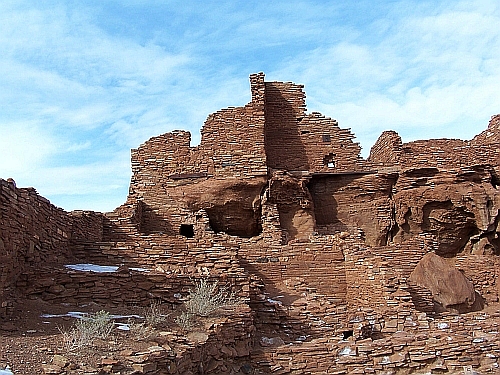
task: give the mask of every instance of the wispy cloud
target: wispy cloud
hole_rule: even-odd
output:
[[[12,122],[2,123],[0,142],[0,148],[2,155],[0,158],[0,168],[3,178],[11,177],[15,177],[20,173],[24,178],[36,171],[46,160],[49,156],[57,151],[58,140],[45,132],[35,123],[24,122],[20,123]]]

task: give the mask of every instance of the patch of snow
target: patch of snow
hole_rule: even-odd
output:
[[[345,347],[339,352],[339,356],[351,356],[356,354],[355,350],[354,350],[349,347]]]
[[[133,318],[140,319],[144,319],[144,317],[137,315],[109,315],[110,319],[124,319]]]
[[[115,272],[118,270],[119,266],[103,266],[87,263],[82,263],[84,264],[79,264],[65,265],[65,267],[73,270],[86,272],[105,273],[110,273]]]
[[[80,319],[86,319],[89,314],[88,313],[80,312],[69,312],[66,314],[43,314],[39,317],[44,318],[51,318],[70,317]],[[130,318],[143,319],[145,318],[139,315],[111,315],[110,313],[109,318],[112,319],[126,319]]]
[[[279,337],[270,337],[272,338],[266,337],[261,337],[260,342],[261,345],[264,346],[277,346],[284,345],[284,344],[283,340]]]
[[[267,301],[268,302],[272,304],[281,305],[282,305],[282,302],[280,301],[275,300],[270,298],[268,298]]]
[[[440,322],[442,323],[438,323],[437,326],[438,329],[445,329],[449,328],[449,324],[444,322]]]
[[[66,314],[66,316],[67,316],[80,319],[84,318],[84,317],[89,314],[82,312],[77,312],[71,311]]]
[[[123,323],[114,323],[118,326],[116,328],[119,330],[126,331],[130,331],[130,327],[129,324]]]
[[[391,362],[389,356],[384,356],[381,362],[379,363],[382,364],[391,364]]]
[[[51,318],[70,317],[77,318],[81,319],[86,314],[82,312],[69,312],[65,314],[43,314],[39,316],[42,318]]]
[[[139,272],[150,272],[150,270],[149,269],[134,267],[132,267],[128,269]]]

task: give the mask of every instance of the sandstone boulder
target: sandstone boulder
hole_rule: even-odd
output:
[[[435,301],[440,305],[446,309],[464,312],[471,309],[475,301],[475,291],[472,282],[467,279],[464,274],[452,265],[447,262],[447,260],[433,253],[428,253],[419,262],[411,274],[409,279],[410,283],[415,284],[430,290]]]

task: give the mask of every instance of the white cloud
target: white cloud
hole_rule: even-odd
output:
[[[86,142],[74,143],[68,146],[65,150],[67,152],[76,152],[88,149],[91,147],[92,143],[89,141],[84,141]]]
[[[12,177],[16,178],[20,170],[21,176],[26,177],[35,172],[44,162],[49,156],[57,150],[57,140],[34,123],[23,122],[23,123],[10,122],[2,125],[0,129],[1,133],[0,142],[0,150],[2,150],[2,157],[0,157],[0,178]]]

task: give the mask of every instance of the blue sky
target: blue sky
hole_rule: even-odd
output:
[[[208,115],[224,107],[245,105],[250,99],[248,74],[264,71],[267,80],[290,81],[306,85],[308,111],[318,111],[339,121],[339,125],[354,131],[365,155],[383,130],[397,130],[405,141],[429,138],[471,138],[486,128],[490,117],[500,111],[500,6],[497,0],[458,1],[392,0],[325,1],[313,0],[293,1],[232,1],[60,0],[39,1],[3,0],[0,4],[0,109],[0,178],[13,177],[20,187],[34,186],[39,193],[66,210],[81,209],[109,211],[125,202],[130,178],[130,151],[151,137],[176,129],[191,130],[194,144],[199,142],[199,130]]]

